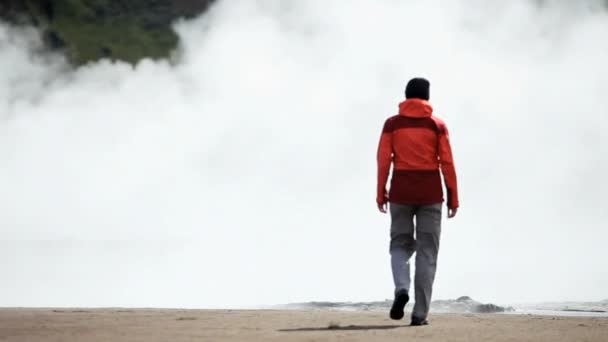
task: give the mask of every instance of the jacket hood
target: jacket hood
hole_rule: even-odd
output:
[[[433,108],[431,104],[427,101],[422,99],[412,98],[404,101],[399,104],[399,115],[407,117],[416,118],[420,118],[431,117],[433,113]]]

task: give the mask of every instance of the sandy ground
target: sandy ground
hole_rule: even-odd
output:
[[[524,315],[432,315],[430,326],[410,327],[405,324],[409,321],[393,322],[383,313],[362,313],[319,311],[234,311],[194,310],[153,310],[105,309],[101,310],[71,309],[0,309],[0,341],[59,341],[63,342],[110,341],[114,342],[129,341],[307,341],[519,341],[608,341],[608,318],[598,318],[543,317]]]

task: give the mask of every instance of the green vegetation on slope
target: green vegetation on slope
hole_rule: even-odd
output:
[[[170,26],[176,18],[195,16],[204,11],[213,0],[6,0],[6,12],[16,21],[23,22],[23,15],[29,17],[28,21],[41,28],[44,33],[45,40],[51,48],[64,50],[71,61],[78,65],[104,58],[116,59],[134,63],[145,57],[156,59],[166,57],[177,46],[178,38]],[[20,13],[19,19],[14,13]]]
[[[118,59],[134,63],[143,57],[158,58],[166,57],[170,51],[176,46],[178,39],[170,26],[170,22],[165,22],[155,26],[147,25],[141,13],[132,11],[125,14],[119,13],[113,15],[104,13],[105,6],[108,1],[76,0],[57,0],[54,9],[54,16],[49,23],[49,29],[57,34],[63,42],[68,42],[67,51],[70,58],[75,64],[80,64],[103,57]]]

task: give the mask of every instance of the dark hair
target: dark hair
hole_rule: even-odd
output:
[[[407,99],[416,98],[425,100],[429,100],[430,96],[430,83],[427,79],[423,78],[412,78],[407,84],[405,91],[405,95]]]

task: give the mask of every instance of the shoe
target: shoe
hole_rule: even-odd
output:
[[[409,325],[414,326],[421,326],[428,325],[429,323],[427,319],[421,319],[416,317],[412,317],[411,324]]]
[[[401,320],[404,316],[404,308],[406,304],[407,304],[409,300],[409,296],[406,290],[400,290],[395,293],[395,298],[392,307],[390,311],[390,318],[394,320]]]

